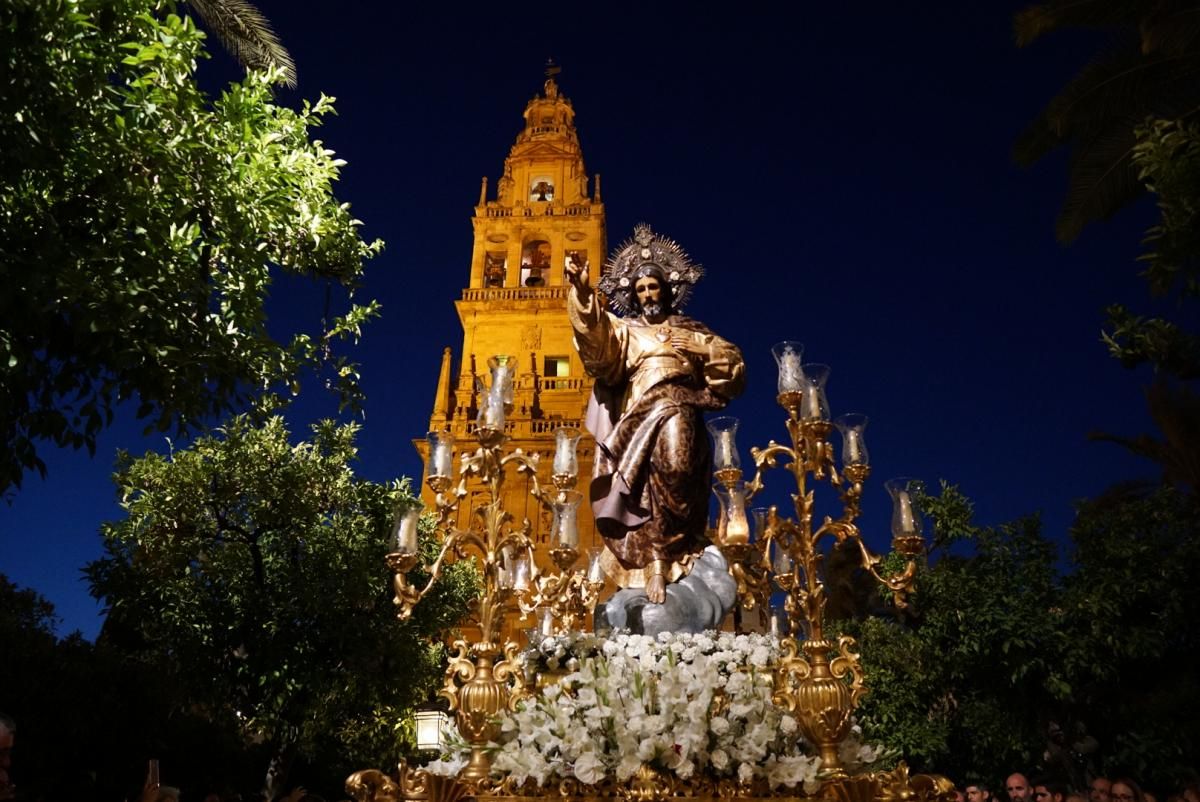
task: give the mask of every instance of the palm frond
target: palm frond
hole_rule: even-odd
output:
[[[1147,391],[1147,400],[1151,416],[1164,438],[1158,439],[1145,433],[1133,439],[1100,432],[1089,434],[1089,439],[1117,443],[1135,454],[1153,460],[1162,468],[1164,482],[1187,487],[1193,493],[1200,489],[1200,397],[1184,385],[1173,386],[1159,379]]]
[[[284,84],[293,89],[297,83],[295,63],[266,18],[255,6],[246,0],[186,0],[196,14],[238,62],[248,69],[282,69]]]
[[[1200,5],[1184,0],[1177,0],[1173,2],[1164,2],[1144,19],[1140,26],[1140,33],[1142,52],[1147,54],[1156,53],[1178,56],[1196,52],[1200,47]]]
[[[1158,381],[1147,391],[1147,399],[1151,415],[1164,437],[1163,444],[1167,453],[1167,459],[1164,466],[1168,478],[1175,483],[1187,485],[1194,491],[1200,489],[1200,397],[1185,385],[1170,385],[1164,381]]]
[[[1124,42],[1111,46],[1090,62],[1050,100],[1038,116],[1019,137],[1014,147],[1013,156],[1020,165],[1029,166],[1059,146],[1072,140],[1108,116],[1127,112],[1130,103],[1141,104],[1140,94],[1154,79],[1156,71],[1149,70],[1147,61],[1132,40],[1127,38]]]
[[[1130,117],[1114,119],[1103,129],[1082,142],[1077,142],[1072,157],[1068,190],[1056,224],[1056,236],[1059,241],[1068,243],[1076,239],[1087,223],[1107,218],[1144,191],[1144,187],[1138,177],[1132,158],[1136,137],[1134,131],[1138,120]]]
[[[1047,3],[1028,7],[1017,13],[1014,18],[1014,33],[1018,47],[1025,47],[1048,33],[1070,27],[1101,29],[1130,26],[1136,24],[1139,14],[1138,4],[1122,0],[1053,0]]]

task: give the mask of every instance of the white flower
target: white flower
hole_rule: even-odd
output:
[[[432,761],[423,767],[428,773],[450,777],[456,777],[466,765],[468,761],[467,753],[448,756],[446,758]]]
[[[606,770],[604,765],[597,755],[591,752],[586,752],[578,757],[575,761],[572,768],[575,778],[585,785],[594,785],[604,777]]]
[[[741,763],[738,768],[738,778],[740,782],[745,783],[749,782],[754,777],[754,766],[749,763]]]
[[[637,757],[636,753],[626,753],[621,758],[616,769],[616,777],[619,782],[625,782],[638,771],[642,764],[642,760]]]
[[[778,655],[778,646],[767,636],[714,633],[661,635],[655,638],[621,632],[607,640],[574,633],[545,639],[535,654],[534,666],[554,660],[573,671],[559,687],[546,688],[538,697],[501,716],[500,742],[492,766],[518,783],[574,776],[589,785],[608,777],[625,782],[646,762],[687,777],[704,770],[767,777],[772,784],[796,785],[814,776],[819,761],[804,754],[796,720],[772,704],[772,676],[764,670]],[[845,749],[859,761],[877,754],[856,741]],[[713,697],[720,690],[729,706],[723,715],[711,716]]]

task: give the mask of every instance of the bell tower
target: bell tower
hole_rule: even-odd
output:
[[[549,488],[557,427],[583,428],[583,416],[592,385],[574,348],[566,311],[567,283],[564,266],[570,262],[589,264],[593,283],[598,280],[607,249],[599,174],[589,183],[576,131],[574,106],[561,93],[554,77],[559,68],[549,67],[543,89],[524,108],[524,125],[506,159],[493,196],[484,177],[472,218],[473,240],[468,283],[455,305],[465,335],[457,359],[449,346],[444,352],[429,430],[451,430],[455,436],[455,476],[460,453],[474,451],[479,380],[488,382],[488,358],[506,354],[514,365],[513,410],[506,418],[507,451],[517,448],[542,455],[538,479]],[[529,480],[510,468],[506,474],[504,505],[518,527],[524,518],[530,519],[539,564],[548,566],[550,516],[529,493]],[[595,444],[586,432],[579,444],[579,484],[584,500],[578,514],[581,549],[601,546],[586,500]],[[460,504],[458,526],[467,527],[472,509],[484,501],[482,486],[469,486],[470,495]],[[426,440],[413,441],[426,464],[429,456]],[[422,496],[428,508],[434,503],[431,492],[423,485]]]

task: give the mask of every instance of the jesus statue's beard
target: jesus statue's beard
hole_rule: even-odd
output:
[[[665,316],[665,312],[663,304],[656,302],[647,302],[642,309],[644,316],[648,318],[656,318]]]

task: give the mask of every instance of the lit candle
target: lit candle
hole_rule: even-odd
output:
[[[588,550],[589,560],[587,578],[587,582],[600,583],[604,581],[604,574],[601,559],[602,549],[598,548],[593,548]]]
[[[802,404],[802,417],[806,419],[819,419],[823,418],[821,406],[820,389],[817,385],[810,383],[805,389]]]
[[[483,412],[484,424],[485,428],[489,428],[495,430],[503,430],[505,422],[505,412],[503,398],[501,394],[493,387],[493,391],[488,393]]]
[[[777,575],[785,575],[791,573],[794,562],[782,544],[777,542],[773,544],[775,549],[774,572]]]
[[[725,469],[733,467],[735,451],[734,436],[734,431],[729,429],[717,432],[717,436],[715,446],[714,463],[717,470]]]
[[[577,491],[568,491],[561,494],[558,500],[553,503],[552,537],[562,548],[577,548],[579,541],[579,534],[577,524],[577,509],[582,500],[582,494]]]
[[[725,533],[725,542],[732,544],[748,543],[749,539],[749,526],[744,507],[739,505],[733,505],[730,510]]]
[[[430,445],[430,455],[428,476],[450,478],[452,470],[454,437],[450,432],[430,432],[427,438]]]
[[[865,464],[866,460],[866,451],[862,434],[859,430],[850,429],[845,432],[843,454],[843,465]]]
[[[568,427],[562,427],[556,430],[556,448],[552,467],[554,475],[575,477],[578,473],[578,463],[576,451],[578,442],[581,436],[579,430]]]
[[[543,607],[539,609],[541,614],[540,623],[540,631],[543,637],[552,637],[555,633],[554,617],[553,610],[549,607]]]
[[[413,554],[417,552],[418,542],[418,521],[421,511],[419,507],[412,506],[398,516],[398,524],[396,534],[396,545],[398,553],[407,554]]]
[[[516,590],[523,591],[528,589],[530,585],[530,562],[528,556],[515,559],[512,580],[512,587]]]
[[[910,535],[916,533],[916,527],[911,499],[907,491],[899,490],[896,494],[895,505],[894,534]]]
[[[557,534],[561,546],[569,548],[577,547],[579,542],[579,536],[575,512],[573,509],[564,513],[561,519]]]
[[[786,637],[790,628],[786,610],[779,607],[773,607],[770,611],[769,623],[770,635],[776,639],[780,639]]]
[[[794,351],[788,350],[781,356],[779,364],[779,377],[778,386],[779,392],[794,392],[803,390],[803,375],[801,369],[801,356]]]

